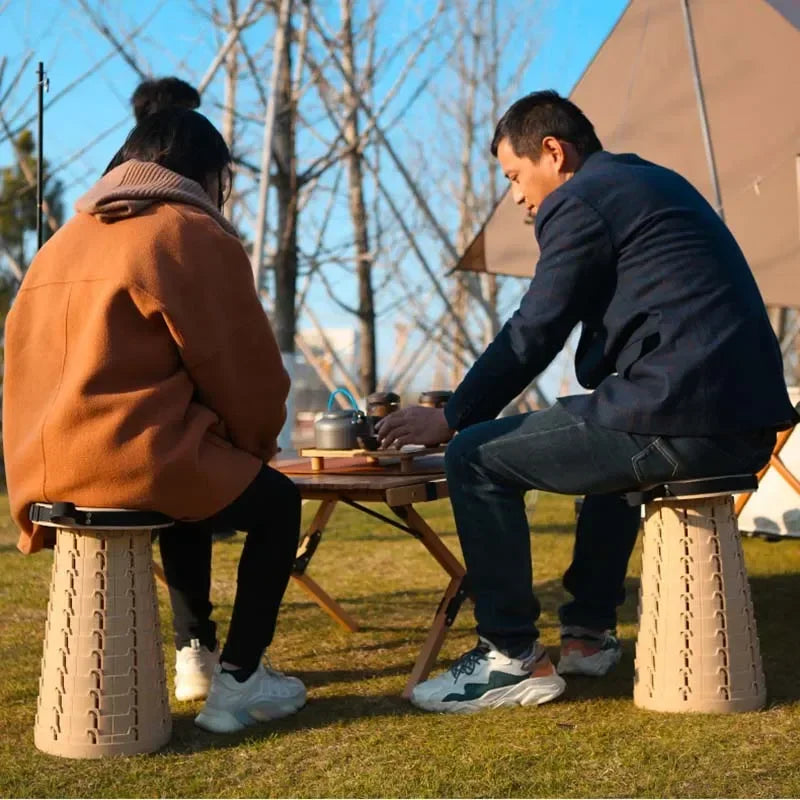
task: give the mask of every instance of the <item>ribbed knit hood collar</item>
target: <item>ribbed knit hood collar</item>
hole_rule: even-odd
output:
[[[104,176],[85,194],[77,200],[75,207],[77,211],[92,214],[105,223],[135,216],[156,202],[172,202],[192,205],[206,212],[228,233],[237,236],[237,232],[211,201],[204,189],[196,182],[155,163],[130,160],[115,168]]]

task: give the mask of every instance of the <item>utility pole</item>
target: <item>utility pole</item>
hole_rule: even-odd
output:
[[[41,248],[43,240],[43,127],[44,108],[43,99],[44,92],[49,88],[49,81],[44,70],[43,62],[39,61],[37,73],[38,105],[38,140],[37,145],[38,149],[37,160],[37,210],[36,223],[37,249]]]

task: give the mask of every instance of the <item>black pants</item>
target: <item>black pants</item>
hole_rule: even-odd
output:
[[[272,641],[280,604],[288,582],[299,539],[301,503],[299,492],[291,480],[276,470],[264,466],[250,485],[233,503],[208,520],[188,523],[182,522],[161,531],[158,538],[173,611],[176,648],[180,649],[195,639],[212,650],[216,643],[216,625],[211,619],[212,606],[210,599],[212,532],[223,527],[233,528],[247,533],[238,568],[236,593],[228,636],[221,656],[223,660],[251,671],[256,668],[265,649]]]

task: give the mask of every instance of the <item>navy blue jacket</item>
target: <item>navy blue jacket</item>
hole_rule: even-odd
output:
[[[798,420],[786,393],[780,351],[752,273],[732,234],[700,193],[678,174],[630,154],[617,155],[602,151],[589,156],[576,174],[546,198],[537,213],[536,234],[542,252],[536,273],[516,312],[466,375],[445,408],[449,426],[456,430],[493,417],[552,362],[577,322],[583,325],[576,357],[576,373],[580,384],[594,392],[558,399],[572,414],[609,428],[636,433],[673,436],[714,435],[788,427]]]

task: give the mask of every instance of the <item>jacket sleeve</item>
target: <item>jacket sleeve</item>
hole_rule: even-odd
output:
[[[541,253],[535,275],[518,308],[466,375],[447,404],[445,413],[450,428],[456,430],[493,418],[537,376],[548,366],[562,348],[570,332],[579,321],[614,257],[612,244],[606,223],[598,213],[582,199],[565,192],[542,205],[537,222],[537,235]]]
[[[286,401],[290,385],[272,329],[256,293],[249,260],[239,240],[223,231],[211,218],[201,214],[189,214],[190,224],[183,223],[160,269],[158,293],[163,304],[163,314],[178,346],[183,363],[196,388],[195,400],[211,409],[221,418],[223,436],[235,446],[266,461],[274,454],[277,437],[286,419]]]

